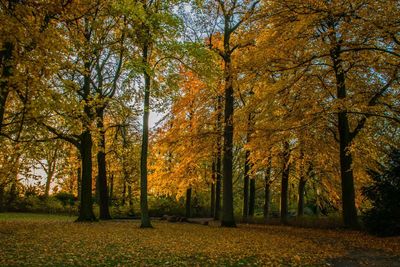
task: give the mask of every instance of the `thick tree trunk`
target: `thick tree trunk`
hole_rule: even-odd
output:
[[[109,208],[109,204],[107,182],[106,157],[105,148],[106,150],[106,145],[104,123],[104,114],[103,110],[98,110],[97,115],[97,128],[99,131],[99,136],[97,157],[98,173],[97,179],[99,198],[99,203],[100,213],[99,218],[102,220],[107,220],[111,219]]]
[[[347,118],[347,114],[344,112],[340,112],[338,116],[339,116],[339,127],[340,149],[340,167],[341,173],[342,195],[342,202],[343,216],[344,224],[349,227],[353,228],[357,228],[359,227],[357,215],[357,211],[355,203],[355,194],[354,179],[352,167],[352,155],[348,150],[350,146],[349,127]]]
[[[2,185],[0,185],[0,213],[3,212],[4,212],[4,203],[3,205],[4,199],[4,186]]]
[[[82,171],[81,167],[78,167],[77,172],[77,187],[78,193],[77,191],[78,201],[82,202],[81,201],[81,190],[82,184],[81,186],[82,182]],[[80,159],[81,161],[81,158]]]
[[[342,204],[344,224],[348,227],[354,228],[358,228],[359,226],[357,215],[357,211],[355,203],[355,194],[354,179],[352,167],[352,155],[349,150],[352,140],[346,109],[338,112],[338,121],[340,160],[341,185],[342,191]],[[341,49],[340,45],[338,45],[330,52],[336,79],[337,91],[337,98],[342,100],[346,99],[346,94],[345,73],[342,66],[342,61],[340,57]]]
[[[289,147],[289,143],[285,142],[284,146],[283,159],[283,167],[281,185],[281,223],[286,224],[288,223],[288,210],[289,190],[289,175],[290,169],[289,162],[290,154]]]
[[[90,130],[85,130],[81,136],[81,142],[80,151],[82,171],[81,197],[81,199],[79,214],[77,221],[95,221],[96,219],[93,212],[92,186],[92,138]]]
[[[233,198],[233,186],[232,182],[233,178],[233,134],[234,128],[233,124],[234,106],[234,99],[233,78],[232,71],[233,73],[231,58],[230,54],[226,53],[224,59],[225,67],[224,65],[225,85],[225,98],[224,121],[224,136],[223,159],[223,211],[221,223],[221,226],[228,227],[236,227],[234,215]],[[229,51],[229,36],[225,36],[224,40],[225,52]]]
[[[186,190],[186,195],[185,210],[186,212],[185,213],[187,218],[190,218],[191,216],[191,201],[192,189],[191,187]]]
[[[298,217],[302,217],[304,214],[304,202],[305,188],[307,180],[302,176],[300,179],[299,183],[298,192],[298,210],[297,215]]]
[[[142,140],[141,155],[140,170],[141,168],[140,189],[140,197],[141,219],[141,228],[151,228],[152,226],[150,220],[148,209],[147,184],[147,177],[148,173],[147,169],[148,149],[149,120],[150,104],[150,76],[147,69],[148,61],[148,52],[149,46],[147,42],[146,42],[143,47],[142,59],[145,66],[144,69],[144,83],[145,81],[144,90],[144,101],[143,124],[143,129]]]
[[[221,138],[220,133],[221,135],[222,114],[221,112],[222,106],[222,97],[218,95],[217,102],[217,108],[218,112],[217,117],[217,130],[218,134],[217,145],[216,168],[216,187],[215,208],[214,219],[218,221],[221,217],[221,194],[222,172],[222,168],[221,153],[222,147],[221,142]]]
[[[212,179],[210,193],[210,217],[214,217],[215,211],[215,191],[216,173],[216,168],[215,163],[213,158],[212,167]]]
[[[9,79],[12,75],[12,60],[13,44],[9,42],[5,42],[4,47],[0,52],[0,58],[1,62],[2,72],[0,83],[0,133],[2,133],[3,129],[3,123],[5,111],[6,104],[9,93]]]

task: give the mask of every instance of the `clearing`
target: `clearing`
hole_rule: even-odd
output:
[[[7,266],[86,266],[90,265],[113,266],[152,266],[156,265],[173,266],[305,266],[400,266],[400,238],[379,238],[355,231],[310,229],[279,226],[251,225],[240,225],[235,229],[220,228],[215,223],[208,226],[184,223],[153,222],[154,229],[139,229],[139,221],[112,221],[92,223],[73,223],[74,217],[45,215],[4,213],[0,215],[0,266]]]

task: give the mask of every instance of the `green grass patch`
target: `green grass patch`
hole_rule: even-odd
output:
[[[64,222],[73,221],[77,218],[75,216],[61,215],[49,214],[27,213],[0,213],[0,221],[15,221],[36,222],[54,222],[59,221]]]

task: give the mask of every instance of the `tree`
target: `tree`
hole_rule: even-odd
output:
[[[367,18],[378,8],[388,8],[393,15],[393,2],[385,4],[382,2],[368,1],[349,4],[345,1],[315,2],[291,1],[269,1],[263,8],[269,16],[265,35],[261,35],[264,40],[260,42],[270,47],[275,47],[267,53],[262,49],[264,55],[268,54],[269,70],[278,73],[279,80],[283,81],[282,90],[297,91],[301,83],[302,90],[307,87],[309,97],[313,96],[316,104],[312,113],[317,118],[321,114],[327,114],[327,124],[339,143],[338,150],[341,182],[343,219],[345,225],[354,228],[358,227],[353,164],[357,157],[351,148],[372,115],[391,120],[397,119],[390,103],[381,104],[379,100],[392,102],[384,95],[389,95],[398,78],[397,70],[398,64],[397,45],[393,43],[393,37],[389,38],[380,30],[376,29],[376,22]],[[282,79],[282,73],[292,74]],[[383,62],[392,62],[387,65]],[[392,43],[394,51],[391,50]],[[303,120],[303,125],[307,122]],[[390,17],[386,18],[392,21]]]
[[[210,49],[215,50],[220,56],[224,64],[224,125],[223,136],[224,138],[222,167],[223,165],[223,205],[221,222],[221,226],[228,227],[236,227],[234,216],[233,205],[233,189],[232,185],[233,169],[233,133],[234,129],[233,125],[234,105],[234,75],[232,58],[232,54],[239,48],[250,45],[242,40],[235,40],[235,35],[247,22],[247,25],[254,15],[259,1],[252,1],[248,3],[245,1],[220,1],[218,0],[214,3],[206,1],[203,7],[213,10],[217,10],[219,17],[215,24],[221,23],[221,31],[222,47],[213,43],[213,35],[208,36]]]
[[[400,184],[400,150],[392,148],[388,156],[388,160],[383,164],[379,164],[381,167],[381,171],[369,170],[369,174],[373,180],[373,184],[365,187],[363,187],[363,195],[371,201],[372,207],[364,212],[363,221],[368,231],[374,234],[385,236],[400,235],[400,200],[399,196]]]

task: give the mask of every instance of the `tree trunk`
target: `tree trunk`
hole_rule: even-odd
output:
[[[114,185],[114,174],[111,174],[110,177],[110,182],[109,189],[110,187],[109,194],[109,205],[113,204],[112,203],[112,200],[114,196],[113,197]]]
[[[264,181],[264,194],[265,192],[264,199],[264,211],[263,209],[264,217],[264,222],[267,223],[269,219],[270,203],[271,196],[270,195],[271,176],[272,166],[271,168],[272,162],[271,156],[270,158],[269,156],[268,162],[268,166],[265,174]]]
[[[78,201],[82,202],[81,201],[81,189],[82,185],[81,187],[82,181],[82,171],[81,167],[78,167],[77,172],[77,188],[78,192],[77,197],[78,195]]]
[[[341,185],[342,191],[342,199],[343,219],[345,226],[352,228],[358,228],[359,226],[357,215],[357,211],[355,203],[355,194],[354,179],[352,167],[352,155],[349,150],[352,140],[346,109],[338,112],[338,121],[340,160]],[[341,49],[340,45],[337,45],[331,52],[331,57],[333,64],[333,68],[335,73],[337,89],[337,98],[342,100],[346,99],[346,94],[345,73],[342,66],[342,61],[340,57]]]
[[[126,202],[126,187],[127,187],[126,185],[127,183],[125,178],[123,182],[122,195],[122,206],[125,206]]]
[[[0,58],[1,62],[2,72],[0,83],[0,133],[2,133],[3,129],[3,123],[6,105],[7,100],[9,93],[9,79],[12,75],[12,60],[13,44],[10,42],[5,42],[4,47],[0,52]]]
[[[2,185],[0,185],[0,213],[3,212],[4,212],[4,203],[3,205],[4,199],[4,186]]]
[[[79,214],[77,221],[95,221],[96,219],[93,212],[92,186],[92,137],[90,132],[91,131],[87,129],[82,133],[81,138],[80,152],[81,158],[82,173],[81,194],[81,200]]]
[[[131,211],[133,211],[133,205],[132,192],[132,188],[131,184],[128,184],[128,204]]]
[[[152,226],[150,220],[148,209],[147,190],[147,177],[148,173],[147,169],[148,149],[149,120],[150,104],[150,76],[147,69],[148,63],[148,53],[149,45],[146,41],[143,47],[142,59],[144,66],[144,91],[144,101],[143,124],[142,144],[141,151],[141,159],[140,166],[141,170],[140,189],[140,197],[141,219],[141,228],[151,228]]]
[[[217,145],[216,168],[216,189],[215,206],[214,220],[219,220],[221,216],[221,186],[222,174],[221,147],[221,137],[220,135],[221,131],[222,115],[221,111],[222,107],[222,97],[218,95],[217,102],[217,108],[218,112],[217,117],[217,130],[218,134]]]
[[[255,198],[256,190],[255,183],[255,179],[253,178],[254,179],[250,179],[250,186],[249,203],[249,217],[250,221],[252,221],[254,217],[255,207]]]
[[[215,191],[216,173],[216,168],[215,163],[213,158],[212,167],[212,180],[211,184],[210,207],[210,217],[214,217],[215,211]]]
[[[106,145],[104,123],[104,113],[103,109],[97,111],[97,128],[99,131],[99,136],[97,157],[98,173],[97,179],[99,198],[99,204],[100,212],[99,216],[101,220],[107,220],[111,219],[109,208],[109,204],[107,184],[106,158],[106,151],[105,153]]]
[[[45,193],[44,195],[46,199],[49,195],[50,187],[54,174],[53,170],[52,172],[50,169],[47,174],[45,188]]]
[[[249,178],[246,172],[246,168],[247,164],[245,162],[245,173],[244,177],[243,194],[243,211],[242,218],[243,222],[248,222],[249,210],[249,202],[248,204],[249,196]],[[247,155],[247,152],[246,153]],[[246,160],[247,162],[247,159]]]
[[[267,223],[269,221],[270,203],[270,198],[271,200],[270,193],[270,185],[269,181],[265,181],[265,185],[264,190],[265,192],[264,207],[263,213],[264,217],[264,223]]]
[[[223,210],[221,226],[228,227],[236,227],[234,215],[233,198],[233,187],[232,183],[233,177],[233,134],[234,128],[233,124],[234,106],[234,95],[231,56],[227,51],[229,51],[229,37],[226,32],[224,40],[225,52],[224,62],[225,90],[225,98],[224,121],[224,136],[223,159]]]
[[[284,146],[283,159],[283,167],[281,185],[281,223],[286,224],[288,223],[288,210],[289,184],[289,173],[290,169],[289,162],[290,154],[289,147],[289,143],[285,142]]]
[[[302,176],[300,179],[299,183],[298,192],[298,211],[297,213],[298,217],[302,217],[304,214],[304,200],[305,188],[307,180]]]
[[[184,215],[188,218],[192,217],[191,216],[191,201],[192,189],[191,187],[186,190],[186,205],[185,203],[186,210],[185,214],[187,215]]]

